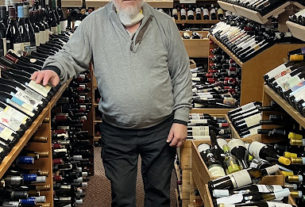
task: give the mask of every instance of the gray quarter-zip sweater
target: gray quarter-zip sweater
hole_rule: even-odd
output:
[[[44,69],[51,68],[57,68],[62,82],[83,71],[88,70],[89,64],[92,61],[99,91],[101,95],[99,109],[103,115],[103,119],[108,123],[117,127],[138,129],[150,127],[162,122],[173,113],[175,120],[188,121],[189,111],[191,107],[191,77],[189,69],[189,60],[178,30],[175,24],[170,17],[154,9],[145,2],[142,9],[144,17],[139,28],[131,37],[120,21],[111,1],[106,6],[95,11],[85,18],[63,49],[54,56],[49,57],[44,64]]]

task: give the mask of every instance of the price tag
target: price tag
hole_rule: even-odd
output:
[[[179,0],[180,5],[181,4],[185,4],[196,3],[196,0]]]

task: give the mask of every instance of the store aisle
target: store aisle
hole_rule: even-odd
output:
[[[95,175],[91,177],[88,186],[86,190],[86,197],[84,198],[84,202],[83,207],[111,207],[111,200],[110,183],[105,176],[103,167],[101,159],[100,160],[101,148],[96,146],[94,149],[94,157]],[[138,169],[137,192],[137,207],[144,207],[144,193],[141,174],[140,174]],[[171,198],[171,207],[176,207],[175,191],[176,185],[176,181],[174,172],[172,177]]]

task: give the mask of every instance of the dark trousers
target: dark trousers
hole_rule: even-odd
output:
[[[174,159],[176,152],[176,148],[172,148],[166,142],[168,134],[172,124],[172,117],[167,120],[156,126],[146,129],[137,130],[116,128],[106,123],[101,124],[102,146],[102,157],[106,176],[111,181],[112,201],[112,207],[136,207],[136,181],[138,157],[141,156],[142,162],[142,175],[144,184],[145,198],[145,207],[170,207],[170,190],[171,174],[173,169]]]

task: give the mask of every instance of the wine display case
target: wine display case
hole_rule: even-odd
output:
[[[40,114],[20,139],[18,143],[13,147],[11,151],[3,160],[0,165],[0,180],[5,173],[12,164],[19,154],[31,139],[37,137],[47,137],[47,143],[32,143],[26,148],[28,149],[40,151],[48,151],[49,153],[48,158],[42,160],[37,163],[36,167],[42,170],[50,172],[47,179],[46,184],[50,185],[50,190],[45,192],[44,192],[47,199],[47,202],[51,204],[51,207],[53,207],[53,187],[52,166],[52,162],[51,129],[51,111],[58,101],[62,94],[69,85],[70,81],[68,81],[62,85],[58,91],[53,97],[47,106],[43,110]]]

